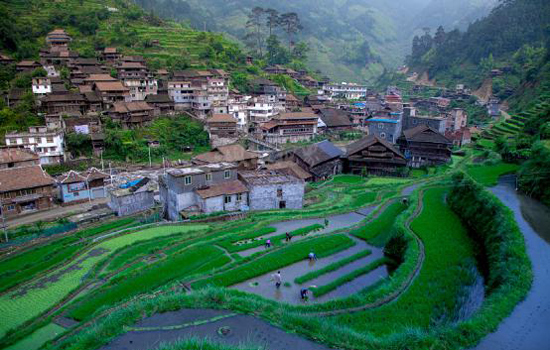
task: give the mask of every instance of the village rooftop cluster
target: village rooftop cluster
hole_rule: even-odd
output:
[[[0,150],[3,169],[0,174],[3,216],[9,217],[40,210],[108,197],[111,210],[121,216],[134,214],[160,205],[163,217],[176,220],[203,213],[293,208],[303,208],[304,182],[321,180],[340,173],[408,176],[408,169],[444,164],[450,161],[452,149],[469,143],[471,134],[467,113],[461,108],[449,108],[452,98],[464,98],[464,86],[446,97],[418,98],[405,103],[398,88],[390,86],[384,94],[373,92],[363,85],[315,80],[306,72],[279,66],[265,67],[265,74],[285,74],[312,92],[302,100],[266,77],[252,80],[247,94],[230,88],[230,74],[220,69],[190,69],[169,73],[166,69],[149,70],[144,57],[123,55],[117,48],[109,47],[98,53],[98,58],[81,58],[69,48],[71,37],[61,28],[47,34],[45,48],[40,51],[41,62],[23,61],[16,64],[18,73],[42,67],[47,71],[47,77],[32,78],[32,90],[45,117],[46,125],[32,127],[26,132],[8,132],[5,137],[5,148]],[[124,183],[114,180],[112,170],[95,168],[84,172],[72,171],[55,179],[42,170],[41,165],[63,163],[70,159],[65,149],[64,136],[69,133],[89,134],[96,156],[101,156],[104,146],[103,124],[108,118],[128,129],[143,127],[160,116],[174,116],[182,114],[199,121],[208,132],[213,150],[195,157],[192,161],[165,168],[161,174],[146,176]],[[329,141],[312,143],[318,136],[328,136],[343,132],[362,135],[352,143],[336,145]],[[13,88],[7,97],[8,106],[15,106],[23,92]],[[60,77],[62,67],[71,73],[67,80]],[[2,64],[14,64],[9,57],[2,55]],[[309,144],[304,147],[286,147],[297,142]],[[22,170],[30,176],[18,176]]]

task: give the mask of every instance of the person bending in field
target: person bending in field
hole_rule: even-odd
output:
[[[312,261],[317,260],[317,257],[315,253],[314,252],[310,252],[308,256],[309,261]]]
[[[265,244],[265,248],[267,249],[271,247],[271,241],[272,240],[268,239]]]
[[[303,287],[300,291],[300,295],[302,300],[307,301],[308,301],[308,289],[304,288]]]
[[[279,270],[277,273],[273,275],[273,280],[275,281],[275,285],[277,289],[280,288],[282,281],[281,273]]]
[[[286,241],[289,242],[291,241],[292,237],[292,236],[288,231],[286,234]]]

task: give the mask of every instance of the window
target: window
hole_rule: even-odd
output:
[[[211,181],[212,179],[212,175],[211,173],[207,173],[205,174],[206,180],[207,181]]]
[[[79,197],[79,192],[74,192],[73,195],[75,197]]]
[[[9,205],[7,205],[6,208],[7,211],[14,211],[15,209],[15,205],[11,204]]]
[[[382,132],[381,134],[380,132],[380,138],[385,139],[386,138],[386,134]]]
[[[238,193],[236,196],[236,200],[239,202],[240,201],[242,201],[242,193]]]
[[[277,197],[282,197],[283,195],[283,190],[281,189],[277,189]]]
[[[229,170],[225,170],[224,173],[224,179],[229,179],[231,176],[231,171]]]
[[[52,137],[48,137],[46,138],[47,142],[48,143],[54,143],[54,138]]]
[[[224,196],[224,203],[227,204],[231,203],[232,201],[232,200],[231,196]]]
[[[192,184],[192,177],[190,176],[185,176],[184,179],[184,183],[185,185],[189,185]]]

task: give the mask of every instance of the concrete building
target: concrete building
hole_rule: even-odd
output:
[[[107,195],[104,180],[110,176],[92,167],[89,171],[81,174],[72,170],[68,173],[62,176],[58,181],[58,185],[60,193],[60,198],[63,203],[75,203],[93,200],[99,198],[105,198]]]
[[[364,98],[367,94],[369,88],[365,85],[362,85],[344,82],[340,84],[327,84],[323,86],[323,89],[334,98],[343,98],[351,100]]]
[[[143,178],[131,186],[123,188],[117,188],[109,190],[109,196],[110,200],[107,205],[115,212],[117,216],[127,216],[151,209],[155,206],[154,194],[154,190],[150,184],[150,178]]]
[[[239,179],[245,184],[249,191],[248,198],[248,205],[251,210],[297,209],[302,209],[305,190],[305,182],[290,174],[280,171],[266,171],[247,171],[239,172]]]
[[[27,149],[38,154],[40,158],[40,164],[51,164],[60,163],[65,160],[64,147],[64,135],[62,131],[53,131],[44,126],[38,127],[30,127],[28,132],[13,132],[5,134],[5,142],[7,146]]]
[[[52,87],[51,80],[48,78],[42,78],[38,77],[40,78],[33,78],[32,81],[32,88],[33,94],[41,96],[47,94],[52,93]]]
[[[168,94],[175,104],[175,109],[178,110],[188,109],[191,108],[193,100],[194,89],[191,85],[191,82],[185,81],[168,81]]]
[[[160,197],[163,204],[165,216],[169,219],[175,221],[179,220],[184,215],[191,213],[219,211],[219,199],[212,199],[215,197],[219,197],[227,195],[231,197],[223,201],[227,210],[236,210],[240,209],[240,204],[246,204],[243,200],[246,196],[247,189],[238,184],[237,171],[237,166],[232,163],[224,163],[222,162],[197,166],[193,166],[182,168],[169,170],[165,175],[159,176],[159,183]],[[224,194],[224,189],[229,192]]]
[[[238,140],[237,127],[237,120],[232,116],[228,114],[214,114],[212,117],[208,118],[206,124],[206,128],[209,134],[210,142],[213,147],[217,147],[227,145],[234,143]]]
[[[377,118],[367,119],[366,122],[368,129],[370,135],[374,135],[383,140],[385,140],[391,143],[396,143],[403,129],[401,117],[401,113],[395,113],[394,118]]]

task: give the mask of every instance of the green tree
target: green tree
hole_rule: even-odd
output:
[[[281,15],[280,20],[281,26],[286,34],[288,39],[288,50],[291,51],[293,43],[294,43],[293,38],[299,31],[303,29],[300,20],[299,16],[294,11],[289,13],[285,13]]]

